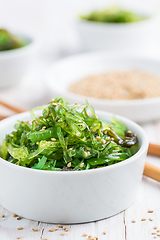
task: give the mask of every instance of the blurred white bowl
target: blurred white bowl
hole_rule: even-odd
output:
[[[69,92],[68,89],[69,85],[83,78],[93,74],[105,73],[109,71],[141,70],[147,72],[155,74],[160,76],[160,61],[144,58],[142,57],[128,56],[113,54],[110,55],[106,52],[100,52],[98,53],[91,53],[83,54],[76,56],[70,57],[53,64],[48,70],[47,74],[45,81],[47,85],[48,89],[51,98],[58,96],[62,96],[66,98],[71,102],[75,102],[84,103],[85,99],[88,99],[90,105],[91,105],[96,109],[107,111],[122,115],[135,121],[140,122],[148,121],[158,119],[160,118],[160,97],[132,100],[109,100],[94,98],[87,97]]]
[[[24,35],[16,34],[14,35],[19,36],[26,40],[27,40],[28,44],[25,46],[17,49],[2,51],[0,51],[0,88],[5,87],[9,87],[16,84],[17,83],[21,80],[29,68],[33,55],[34,54],[37,47],[37,44],[34,39]]]
[[[145,158],[148,146],[148,139],[143,129],[135,123],[125,118],[118,116],[116,116],[119,120],[124,122],[128,127],[131,130],[136,133],[141,147],[137,153],[125,161],[112,165],[96,169],[79,171],[61,172],[41,170],[37,170],[19,166],[9,162],[0,158],[0,204],[7,209],[23,217],[38,221],[54,223],[79,223],[93,221],[105,218],[117,214],[130,206],[134,200],[142,177]],[[5,135],[11,132],[17,120],[31,120],[29,111],[8,118],[0,122],[0,143],[1,145]],[[100,111],[95,112],[101,119],[110,120],[112,114]],[[37,111],[37,115],[39,115],[41,111]]]
[[[160,35],[158,30],[160,22],[160,18],[159,15],[157,15],[141,21],[130,23],[101,23],[84,20],[80,19],[76,21],[76,25],[79,36],[83,46],[87,50],[94,50],[92,51],[100,50],[115,51],[115,52],[119,51],[128,52],[145,53],[146,51],[152,53],[153,49],[155,50],[159,45]]]

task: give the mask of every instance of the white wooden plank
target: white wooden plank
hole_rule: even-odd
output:
[[[24,239],[29,240],[33,239],[37,240],[40,239],[41,235],[41,229],[38,222],[32,221],[22,218],[21,220],[17,220],[17,218],[12,216],[12,214],[1,206],[0,207],[0,216],[3,214],[6,216],[4,218],[0,217],[0,234],[0,239],[7,240],[17,239],[17,235],[18,237],[19,235]],[[36,232],[35,233],[32,229],[34,228],[38,228],[40,230]],[[23,227],[23,229],[22,230],[18,230],[19,227]]]
[[[137,198],[135,202],[130,208],[126,210],[126,219],[127,239],[130,240],[141,239],[148,240],[153,238],[152,232],[156,232],[153,228],[155,225],[160,228],[160,207],[159,209],[160,203],[160,183],[146,177],[144,177],[143,180],[143,184],[142,184],[138,193]],[[147,213],[150,209],[154,211],[153,213]],[[146,221],[141,221],[142,218],[146,218]],[[136,223],[132,223],[133,219],[135,219]],[[153,221],[150,221],[149,218],[153,218]]]
[[[55,239],[59,239],[62,237],[60,233],[65,232],[65,240],[85,239],[84,238],[83,233],[87,233],[87,236],[97,237],[102,240],[109,239],[115,239],[124,240],[125,238],[125,234],[124,221],[123,216],[124,218],[124,214],[122,211],[122,213],[107,219],[94,222],[90,223],[79,224],[69,225],[65,225],[68,229],[70,231],[66,232],[61,228],[60,227],[57,231],[51,232],[49,232],[49,228],[50,229],[58,226],[54,224],[48,224],[42,223],[40,224],[42,229],[44,229],[43,234],[43,238],[49,239],[53,236]],[[103,232],[105,231],[107,232],[104,236]],[[115,229],[115,225],[116,227],[116,232]]]

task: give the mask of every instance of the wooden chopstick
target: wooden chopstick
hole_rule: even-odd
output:
[[[143,173],[144,175],[153,179],[159,182],[160,182],[160,168],[157,167],[146,162],[144,168],[144,172]]]
[[[0,101],[0,105],[2,105],[7,108],[11,110],[16,113],[21,113],[26,111],[26,110],[12,105],[5,102],[1,100]]]
[[[148,150],[148,154],[158,156],[160,156],[160,145],[155,144],[151,144],[150,142]]]
[[[0,120],[2,120],[8,117],[10,117],[5,115],[0,115]]]
[[[157,167],[146,162],[144,167],[144,171],[143,173],[144,175],[149,177],[159,182],[160,182],[160,168]],[[160,157],[160,145],[149,143],[148,154]]]

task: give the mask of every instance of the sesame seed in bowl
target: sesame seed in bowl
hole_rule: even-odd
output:
[[[155,120],[160,118],[159,103],[160,105],[160,62],[144,56],[137,56],[129,54],[110,54],[107,52],[95,52],[91,53],[80,54],[76,56],[69,57],[59,61],[50,66],[46,74],[46,78],[45,82],[51,97],[54,96],[60,95],[66,98],[71,102],[84,103],[87,99],[90,105],[99,110],[112,112],[112,113],[121,115],[137,122],[143,122]],[[54,83],[56,78],[56,84]]]

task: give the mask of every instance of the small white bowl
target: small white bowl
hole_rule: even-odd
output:
[[[90,105],[91,105],[96,109],[110,112],[121,115],[130,119],[137,122],[143,122],[148,121],[155,120],[160,118],[160,113],[159,109],[160,103],[160,97],[142,99],[132,100],[110,100],[87,97],[69,92],[68,89],[69,85],[77,81],[90,75],[97,74],[105,73],[111,71],[121,71],[138,70],[155,74],[155,75],[160,76],[160,61],[151,59],[146,57],[139,57],[134,55],[114,54],[110,54],[107,52],[98,52],[92,53],[82,54],[64,59],[57,62],[50,66],[46,75],[45,82],[48,88],[48,92],[50,92],[50,97],[62,96],[66,98],[71,102],[75,102],[84,103],[86,99],[88,100]]]
[[[144,20],[136,22],[130,23],[102,23],[89,21],[81,19],[77,19],[76,24],[77,31],[79,35],[82,44],[85,49],[93,51],[105,50],[115,52],[119,51],[122,52],[145,53],[146,52],[152,53],[154,49],[156,52],[159,45],[159,33],[157,30],[160,21],[158,15],[156,15]]]
[[[96,169],[79,171],[65,172],[56,172],[31,169],[19,166],[18,166],[0,158],[0,204],[8,210],[28,219],[39,221],[54,223],[77,223],[88,222],[102,219],[116,214],[128,208],[134,201],[142,176],[144,164],[148,146],[148,139],[143,129],[135,123],[123,117],[117,116],[117,118],[125,123],[128,127],[131,130],[137,134],[140,145],[139,151],[132,157],[122,162],[109,166]],[[0,122],[0,144],[1,144],[6,134],[12,131],[17,119],[20,120],[30,120],[30,115],[28,111],[8,118]],[[113,114],[99,111],[95,113],[101,118],[105,120],[109,120]],[[38,116],[41,112],[37,112]]]
[[[27,36],[18,34],[14,34],[17,36],[19,36],[23,38],[28,42],[26,46],[17,49],[2,51],[0,51],[0,88],[13,86],[14,85],[18,83],[23,77],[26,73],[29,68],[30,64],[34,54],[37,47],[36,45],[37,45],[33,39]]]

